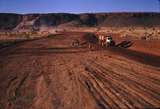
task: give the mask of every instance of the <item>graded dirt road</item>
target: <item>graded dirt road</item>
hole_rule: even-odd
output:
[[[38,40],[18,44],[12,47],[0,50],[0,109],[111,109],[121,109],[154,108],[160,108],[160,66],[159,56],[149,55],[145,54],[146,58],[142,58],[143,53],[136,52],[129,50],[121,48],[113,48],[105,50],[100,49],[90,50],[84,47],[74,48],[70,46],[72,41],[69,37],[61,39],[60,37],[58,38],[46,38]]]

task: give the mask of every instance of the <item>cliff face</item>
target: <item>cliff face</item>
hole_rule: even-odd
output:
[[[16,27],[22,20],[22,15],[14,14],[0,14],[0,30],[10,30]]]
[[[79,27],[103,27],[119,27],[136,26],[140,26],[144,27],[149,26],[156,26],[160,27],[160,13],[109,13],[89,14],[68,14],[64,13],[50,14],[28,14],[24,15],[16,14],[5,14],[1,13],[0,16],[0,30],[38,30],[42,27],[54,27],[63,26],[68,27],[66,26]]]

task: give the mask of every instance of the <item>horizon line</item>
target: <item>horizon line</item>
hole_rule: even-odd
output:
[[[160,12],[156,11],[111,11],[107,12],[32,12],[34,13],[30,12],[26,13],[28,12],[24,13],[14,12],[0,12],[0,14],[18,14],[22,15],[35,14],[100,14],[107,13],[105,14],[109,13],[107,14],[112,13],[114,14],[115,12],[115,14],[118,13],[155,13],[160,14]]]

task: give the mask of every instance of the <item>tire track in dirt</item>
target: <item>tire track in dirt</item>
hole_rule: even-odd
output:
[[[118,96],[114,93],[112,92],[115,92],[114,89],[115,88],[111,89],[113,87],[103,86],[105,85],[104,84],[101,79],[99,79],[101,78],[94,73],[96,73],[95,69],[93,72],[93,69],[89,67],[87,67],[87,70],[89,70],[89,74],[87,75],[89,75],[93,78],[94,78],[95,81],[100,81],[97,83],[102,84],[103,84],[102,86],[101,84],[102,88],[99,89],[101,89],[100,92],[102,91],[104,94],[105,92],[109,94],[110,95],[105,95],[107,96],[101,95],[105,97],[104,98],[104,99],[108,99],[106,103],[105,101],[106,105],[108,103],[110,103],[109,107],[110,108],[120,108],[120,106],[123,106],[124,109],[123,103],[124,101],[126,101],[121,99],[123,102],[121,102],[117,100],[119,100],[119,97],[116,97]],[[132,105],[128,102],[130,101],[128,101],[124,103],[125,104],[125,108],[130,108],[128,107],[132,108]],[[117,102],[118,101],[118,103],[117,105],[119,106],[114,106],[115,104],[116,103],[112,101],[115,101]],[[112,98],[111,100],[112,96],[113,98],[117,98],[117,99],[112,100]],[[114,103],[111,104],[111,102],[112,102]],[[90,80],[90,78],[87,79]],[[107,91],[108,89],[110,91]],[[107,98],[110,97],[111,97],[111,98]],[[91,85],[90,87],[92,87]],[[105,90],[106,88],[107,90]]]
[[[95,74],[95,76],[99,76],[97,75],[101,76],[99,78],[101,77],[102,78],[105,80],[107,80],[107,79],[111,81],[112,81],[112,84],[115,80],[116,82],[115,81],[115,85],[117,81],[118,84],[118,82],[121,83],[123,83],[120,81],[122,81],[120,76],[114,75],[112,74],[115,72],[111,71],[106,70],[109,72],[107,73],[107,72],[103,70],[101,72],[100,70],[104,67],[101,68],[97,66],[98,65],[93,66],[92,64],[93,68],[90,66],[91,68],[91,72],[95,72],[95,71],[99,70],[98,73]],[[157,99],[152,98],[150,99],[154,99],[152,100],[154,101],[147,99],[150,103],[151,101],[153,105],[158,106],[159,106],[159,101],[155,100]],[[136,88],[135,86],[137,86],[134,82],[132,83],[131,81],[131,84],[135,84],[134,86],[134,90],[135,90],[135,88],[138,93],[140,90],[137,90],[138,88],[140,88],[139,86],[137,89]],[[149,94],[147,97],[143,96],[144,98],[148,98]],[[104,75],[102,72],[104,71]],[[122,79],[124,80],[124,76]],[[147,95],[148,93],[149,92],[146,93]],[[150,95],[149,99],[151,97]],[[98,67],[98,69],[96,68]],[[109,74],[110,72],[110,76]],[[107,76],[107,77],[105,76],[108,75]],[[107,78],[105,78],[103,77],[105,77]],[[123,88],[122,90],[124,90]],[[144,93],[146,92],[142,92]],[[92,63],[93,65],[93,62]]]
[[[2,79],[7,80],[7,98],[5,102],[14,103],[8,100],[15,93],[20,93],[18,100],[21,104],[17,106],[16,104],[7,107],[4,104],[5,109],[12,109],[17,108],[26,109],[24,108],[33,109],[98,109],[125,109],[148,108],[156,108],[160,107],[160,80],[159,72],[158,68],[139,63],[138,61],[131,60],[124,57],[118,55],[106,50],[92,51],[85,48],[54,48],[47,46],[48,40],[52,45],[51,39],[47,40],[41,40],[37,43],[30,43],[34,46],[36,44],[36,47],[30,48],[30,44],[26,45],[24,43],[22,47],[15,48],[19,51],[12,52],[9,56],[8,54],[5,59],[10,60],[10,66],[7,65],[3,72],[8,72],[1,77]],[[25,96],[27,95],[30,90],[34,96],[27,101],[24,100]],[[15,71],[19,71],[8,80],[6,79],[8,74],[10,74]],[[39,44],[42,47],[36,48]],[[0,105],[4,103],[0,101]],[[15,66],[17,68],[12,68]],[[15,101],[17,102],[17,97]]]
[[[36,68],[38,73],[37,74],[33,74],[32,77],[36,79],[36,88],[35,93],[36,91],[36,97],[35,97],[31,106],[30,109],[40,108],[44,108],[51,109],[55,108],[53,104],[52,105],[52,101],[55,97],[56,99],[56,97],[52,91],[51,88],[51,80],[49,76],[49,73],[47,72],[51,66],[47,64],[42,64],[46,61],[48,61],[48,59],[44,57],[43,58],[41,57],[36,57],[35,60],[35,68]],[[43,63],[43,61],[45,58],[46,60]]]
[[[153,90],[151,89],[150,90],[156,93],[159,94],[158,90],[157,92],[155,92],[155,91],[160,88],[159,85],[160,84],[154,83],[154,84],[151,82],[150,84],[146,84],[148,81],[153,81],[150,79],[144,77],[146,76],[142,77],[144,76],[140,77],[142,76],[136,73],[138,72],[129,71],[131,70],[121,67],[117,68],[119,67],[115,65],[115,66],[114,70],[110,67],[106,66],[104,66],[108,68],[106,69],[112,69],[113,71],[121,71],[121,73],[117,73],[118,75],[123,76],[126,78],[127,78],[134,81],[138,84],[142,85],[143,87],[150,88],[152,87],[153,88]],[[105,69],[102,65],[101,67],[104,69]],[[96,65],[101,66],[99,64]],[[112,64],[111,64],[112,66],[114,65]],[[151,86],[155,86],[153,87]]]
[[[96,108],[100,109],[103,108],[108,107],[107,105],[103,106],[105,105],[102,105],[106,103],[101,103],[103,102],[101,98],[101,100],[98,100],[98,98],[94,96],[93,95],[93,94],[89,92],[91,91],[88,91],[88,87],[90,86],[86,85],[88,80],[83,79],[85,78],[83,74],[81,73],[85,72],[84,66],[80,65],[80,62],[76,60],[82,59],[80,58],[84,58],[85,57],[81,54],[78,54],[78,58],[77,55],[71,55],[73,56],[67,55],[67,58],[66,56],[62,56],[62,58],[60,58],[67,62],[66,66],[68,73],[71,73],[72,75],[72,79],[76,86],[76,89],[73,90],[76,90],[78,103],[77,106],[78,109],[84,108],[85,109],[92,108]],[[67,61],[70,60],[69,62]],[[82,93],[83,92],[85,93]]]
[[[4,72],[8,74],[8,81],[6,81],[7,85],[6,83],[6,99],[8,103],[4,104],[6,108],[8,108],[14,106],[18,108],[19,106],[19,108],[23,105],[20,103],[25,102],[23,103],[27,103],[29,104],[24,106],[29,106],[32,101],[28,101],[28,98],[26,98],[30,95],[26,95],[22,96],[24,93],[24,85],[25,87],[26,83],[28,83],[31,72],[30,71],[30,65],[32,66],[33,64],[32,60],[30,64],[27,63],[25,64],[23,63],[27,60],[23,59],[18,60],[13,62],[11,60],[8,66],[8,64],[5,65],[11,68],[10,70],[4,70]],[[14,65],[18,64],[15,68],[13,67]],[[17,73],[14,74],[15,70]],[[21,70],[23,69],[24,71]],[[3,73],[2,71],[1,73]],[[10,73],[11,72],[13,73]]]
[[[65,64],[65,67],[69,76],[70,75],[73,77],[71,77],[73,82],[75,83],[76,87],[77,87],[76,91],[78,100],[77,107],[78,108],[79,106],[79,109],[82,105],[82,97],[81,92],[80,85],[78,81],[78,77],[79,78],[77,73],[79,72],[74,72],[72,67],[67,64],[68,63],[64,58],[64,57],[61,58]],[[75,62],[74,64],[76,64]],[[73,80],[74,80],[75,81],[73,81]]]
[[[92,93],[93,98],[96,100],[97,104],[98,105],[102,108],[111,108],[113,106],[115,108],[127,108],[132,106],[128,104],[128,106],[123,102],[122,104],[120,101],[121,99],[118,98],[115,93],[115,90],[103,90],[105,89],[101,86],[103,85],[100,83],[103,83],[98,81],[100,80],[98,80],[92,75],[88,73],[85,71],[84,70],[83,75],[86,75],[85,79],[86,77],[87,79],[84,81],[86,82],[80,81],[81,84],[87,88],[89,89],[87,90],[91,93]],[[88,78],[88,74],[89,75],[92,77],[90,78]],[[116,104],[120,104],[121,103],[121,105],[120,106]],[[106,102],[106,98],[108,98],[107,100]],[[90,89],[93,88],[92,90]],[[114,93],[112,92],[114,91]],[[112,99],[113,97],[113,101]],[[102,101],[100,102],[98,101]],[[102,102],[103,101],[103,104]]]

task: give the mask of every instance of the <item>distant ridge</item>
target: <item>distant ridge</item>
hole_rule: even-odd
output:
[[[132,26],[151,27],[160,27],[160,13],[154,12],[156,13],[151,12],[153,13],[145,12],[146,13],[138,12],[134,12],[130,13],[126,12],[120,12],[114,13],[116,12],[112,13],[84,13],[80,14],[58,13],[38,14],[24,14],[4,13],[0,13],[0,30],[38,30],[41,28],[46,27],[50,28],[55,27],[127,27]]]

